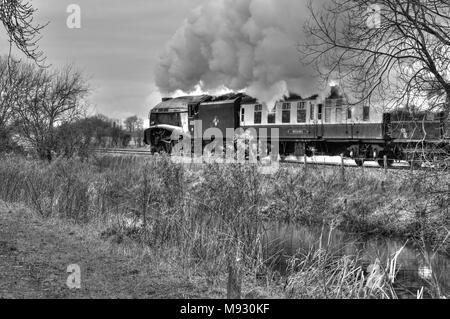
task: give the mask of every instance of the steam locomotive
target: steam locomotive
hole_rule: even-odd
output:
[[[272,110],[255,99],[243,93],[233,93],[216,97],[207,95],[166,98],[149,112],[150,128],[145,131],[144,142],[151,147],[151,152],[171,152],[173,147],[178,141],[172,136],[202,136],[208,128],[217,128],[224,132],[228,129],[254,129],[258,132],[262,127],[269,130],[275,128],[279,130],[279,152],[281,157],[292,156],[298,157],[320,155],[334,156],[339,155],[354,159],[357,165],[362,166],[365,161],[375,161],[384,166],[385,155],[388,159],[388,165],[392,165],[394,161],[406,160],[412,165],[420,165],[424,161],[432,161],[444,157],[449,152],[450,124],[446,120],[443,112],[412,112],[405,109],[400,109],[390,112],[384,112],[374,107],[348,104],[338,87],[332,87],[329,95],[324,98],[317,95],[306,98],[293,94],[276,103]],[[215,137],[207,137],[202,140],[203,146],[208,145]],[[202,128],[194,128],[195,121],[201,121]]]

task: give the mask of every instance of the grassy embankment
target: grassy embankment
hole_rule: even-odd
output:
[[[387,278],[396,269],[384,269],[370,277],[359,265],[357,257],[334,256],[325,250],[312,251],[292,259],[293,266],[287,278],[279,279],[268,265],[273,257],[265,253],[261,231],[264,221],[277,219],[308,224],[328,224],[352,231],[422,239],[437,249],[448,250],[448,231],[450,223],[448,212],[449,194],[449,180],[437,174],[393,172],[386,176],[380,171],[347,169],[344,177],[340,169],[311,167],[306,171],[296,168],[283,168],[275,175],[262,176],[253,166],[228,166],[211,165],[197,168],[181,166],[173,163],[166,157],[152,158],[98,157],[83,163],[77,160],[57,160],[50,164],[28,160],[18,157],[4,157],[0,163],[0,199],[6,202],[24,204],[44,219],[58,219],[95,229],[97,236],[118,245],[139,244],[159,259],[174,264],[179,271],[202,277],[208,285],[226,287],[226,280],[229,270],[242,274],[244,296],[349,298],[356,297],[396,297]],[[376,278],[383,278],[378,284],[373,284]]]

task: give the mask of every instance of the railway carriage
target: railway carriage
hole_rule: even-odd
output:
[[[277,102],[273,110],[269,109],[256,101],[249,103],[243,103],[241,107],[241,125],[244,129],[253,128],[278,128],[280,133],[280,152],[285,156],[291,155],[298,156],[318,154],[331,155],[342,155],[354,158],[361,165],[365,159],[377,159],[384,156],[386,140],[388,135],[385,115],[374,108],[367,108],[360,106],[351,106],[347,104],[345,98],[337,93],[337,88],[333,88],[329,97],[321,99],[318,95],[303,99],[298,96],[291,96],[282,101]]]

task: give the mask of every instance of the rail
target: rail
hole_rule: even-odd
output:
[[[334,157],[334,161],[332,163],[333,157],[315,157],[313,158],[308,158],[306,164],[316,166],[342,167],[342,166],[346,167],[366,169],[374,169],[381,170],[379,169],[392,170],[410,170],[412,165],[405,161],[398,161],[387,167],[381,166],[375,161],[366,161],[363,166],[357,165],[354,160],[347,158],[340,159],[340,157]],[[93,149],[93,152],[103,154],[123,155],[134,156],[152,156],[149,150],[137,149],[117,149],[100,148],[96,149]],[[305,165],[305,159],[295,159],[287,157],[288,158],[282,158],[280,162],[283,164],[298,165]],[[420,167],[416,166],[412,169],[419,170],[428,169],[431,167]]]

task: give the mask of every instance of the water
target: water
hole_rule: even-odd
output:
[[[343,256],[354,256],[358,254],[361,258],[363,267],[371,264],[378,258],[385,266],[387,258],[392,258],[394,254],[404,246],[406,242],[384,238],[372,238],[366,239],[336,230],[330,233],[327,229],[322,232],[322,227],[309,227],[293,224],[273,223],[265,227],[265,243],[267,247],[267,253],[272,255],[278,252],[283,253],[274,267],[282,273],[286,271],[288,258],[300,252],[306,252],[312,247],[318,249],[321,241],[322,248],[327,248],[332,253]],[[431,282],[434,278],[439,285],[442,294],[448,296],[450,292],[450,257],[428,251],[424,252],[416,245],[406,243],[406,247],[402,251],[397,260],[397,266],[398,272],[394,286],[399,298],[413,298],[417,295],[417,291],[424,287],[424,297],[431,297],[429,290],[432,286]]]

